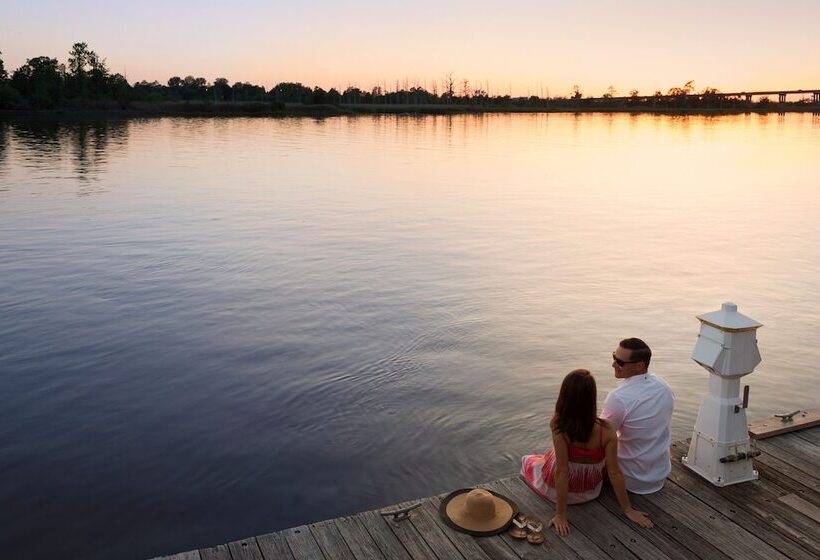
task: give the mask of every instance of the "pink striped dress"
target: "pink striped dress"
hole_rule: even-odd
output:
[[[567,504],[576,504],[589,501],[598,497],[602,487],[605,464],[605,451],[603,445],[603,430],[599,430],[601,434],[600,447],[591,451],[568,443],[569,475]],[[520,474],[531,488],[542,497],[554,502],[558,501],[555,480],[556,462],[554,449],[550,448],[544,455],[529,455],[523,457]]]

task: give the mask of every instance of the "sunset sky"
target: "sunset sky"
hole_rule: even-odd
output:
[[[481,0],[447,2],[428,0],[397,2],[369,0],[304,0],[283,2],[267,0],[200,1],[146,0],[119,4],[111,1],[0,0],[0,52],[9,72],[34,56],[47,55],[64,61],[73,42],[83,41],[107,60],[110,70],[126,74],[131,83],[145,79],[164,83],[173,75],[248,81],[270,87],[283,80],[343,89],[353,84],[366,90],[383,83],[393,90],[397,81],[433,88],[450,71],[458,82],[466,78],[474,88],[489,85],[490,94],[568,95],[574,83],[587,95],[600,95],[611,85],[624,96],[632,89],[648,94],[693,80],[697,90],[710,85],[724,91],[820,87],[820,51],[817,44],[820,2],[813,0],[782,0],[778,3],[755,0],[692,0],[672,3],[653,0],[588,0],[583,2],[520,0],[504,2]]]

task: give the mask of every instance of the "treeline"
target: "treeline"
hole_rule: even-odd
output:
[[[599,97],[585,97],[577,84],[569,95],[556,97],[491,95],[482,87],[472,87],[468,79],[456,81],[451,73],[429,90],[422,86],[396,83],[393,91],[378,85],[368,90],[352,86],[341,92],[334,88],[327,90],[317,87],[310,88],[300,83],[282,82],[268,90],[263,86],[245,82],[230,84],[226,78],[217,78],[211,83],[201,76],[172,77],[165,83],[141,81],[131,85],[123,75],[111,72],[105,61],[84,43],[74,43],[65,64],[46,56],[34,57],[10,73],[5,68],[0,55],[0,109],[31,109],[82,106],[95,102],[116,103],[125,109],[133,102],[194,102],[198,105],[232,103],[252,103],[266,110],[281,110],[288,104],[319,105],[416,105],[438,105],[549,110],[612,110],[741,109],[749,105],[744,99],[722,95],[717,89],[708,87],[696,93],[693,82],[645,97],[634,89],[626,96],[619,96],[612,85]],[[771,102],[764,98],[757,100],[756,106],[766,106]],[[804,104],[806,100],[790,104]]]

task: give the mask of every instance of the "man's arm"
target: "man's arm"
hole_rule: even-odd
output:
[[[625,414],[625,406],[618,396],[611,392],[607,397],[602,411],[600,417],[606,420],[615,431],[619,431],[624,422]]]

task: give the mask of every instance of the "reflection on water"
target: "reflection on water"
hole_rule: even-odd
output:
[[[194,548],[440,492],[515,472],[518,457],[548,445],[547,420],[560,380],[569,369],[586,366],[596,374],[602,394],[614,386],[608,358],[619,338],[641,335],[654,349],[653,367],[676,388],[675,437],[688,436],[707,379],[688,357],[698,330],[694,316],[731,299],[766,326],[758,333],[764,362],[751,377],[750,418],[816,404],[817,310],[820,306],[820,193],[816,184],[820,123],[815,115],[666,116],[557,114],[293,119],[158,119],[88,122],[0,121],[0,438],[0,549],[28,558],[47,557],[58,543],[68,558],[140,558]]]

